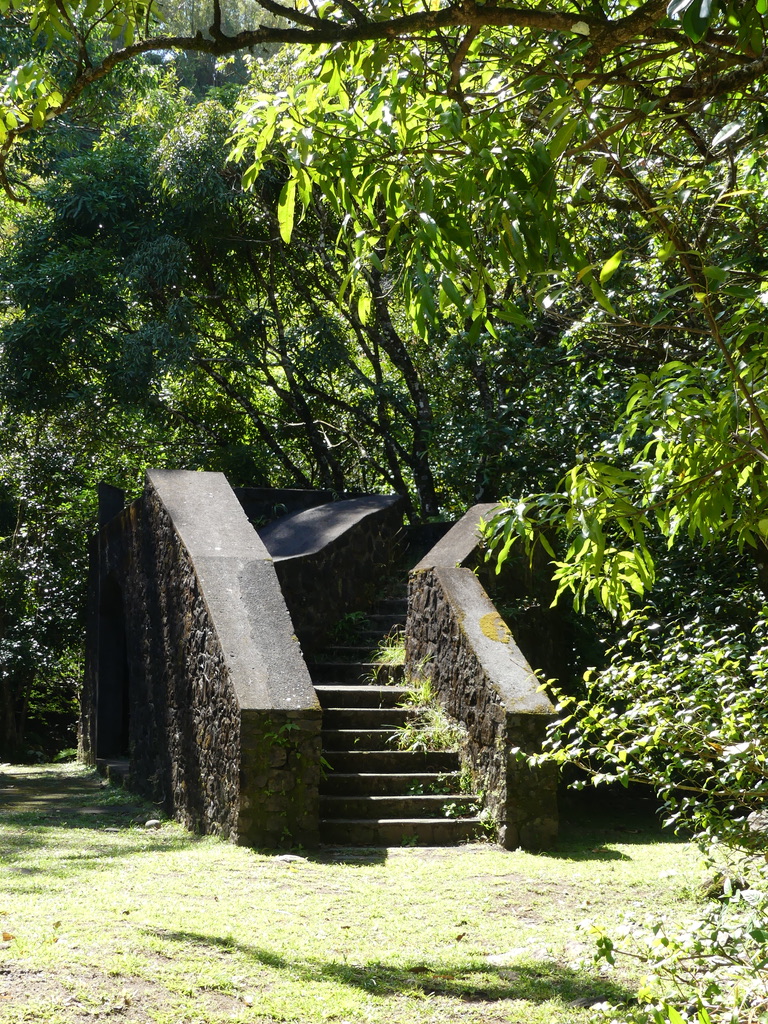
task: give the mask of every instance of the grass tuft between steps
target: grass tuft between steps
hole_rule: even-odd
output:
[[[557,852],[538,855],[480,844],[452,848],[328,849],[284,855],[249,850],[216,839],[193,837],[172,821],[147,830],[144,823],[158,814],[126,792],[103,788],[81,766],[46,766],[44,786],[80,781],[93,787],[80,795],[3,806],[0,821],[0,1019],[5,1024],[83,1024],[97,1020],[142,1024],[201,1024],[291,1022],[307,1024],[580,1024],[594,1018],[593,1003],[630,1000],[636,978],[620,970],[604,975],[591,961],[591,944],[577,925],[585,920],[614,923],[621,910],[668,912],[679,919],[692,911],[698,878],[696,849],[656,830],[652,820],[621,817],[579,820],[568,828]],[[1,767],[0,774],[10,785],[30,770]]]

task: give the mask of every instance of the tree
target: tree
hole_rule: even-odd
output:
[[[195,429],[209,465],[224,468],[236,481],[325,486],[338,490],[392,488],[414,503],[414,515],[430,516],[482,496],[498,497],[511,478],[556,482],[549,464],[566,465],[573,455],[567,423],[584,438],[591,430],[575,424],[592,401],[574,357],[556,354],[553,326],[503,332],[492,345],[467,341],[466,332],[435,315],[423,342],[413,337],[391,277],[372,270],[351,283],[343,249],[326,241],[337,238],[341,223],[318,198],[287,244],[279,235],[276,206],[286,175],[267,168],[251,191],[242,189],[242,166],[225,159],[229,119],[225,106],[213,99],[194,105],[155,67],[156,92],[126,104],[95,147],[58,162],[55,175],[13,219],[14,241],[0,267],[16,311],[0,334],[2,393],[16,408],[57,410],[77,404],[136,409],[153,407]],[[549,427],[530,412],[547,388]],[[268,74],[289,73],[272,65]]]
[[[304,80],[290,90],[259,87],[241,104],[235,154],[253,162],[244,180],[254,185],[268,165],[282,182],[277,223],[285,243],[319,194],[340,226],[334,243],[351,265],[344,287],[358,302],[361,324],[371,311],[370,282],[395,282],[415,332],[425,343],[437,318],[459,333],[477,360],[504,321],[525,329],[535,309],[577,304],[594,329],[620,332],[642,350],[647,367],[608,451],[586,452],[556,494],[517,503],[498,528],[502,554],[517,534],[535,541],[550,523],[565,523],[568,540],[556,566],[561,586],[624,610],[655,578],[648,531],[658,529],[672,542],[681,530],[706,540],[725,533],[766,563],[763,468],[768,440],[762,397],[763,350],[762,287],[764,91],[764,0],[735,5],[701,0],[593,5],[586,15],[564,2],[546,11],[471,3],[387,6],[329,2],[290,9],[266,0],[258,5],[279,23],[227,32],[226,10],[213,3],[209,32],[166,36],[151,4],[84,5],[39,4],[31,24],[49,48],[27,60],[6,91],[4,154],[44,121],[82,101],[83,89],[143,52],[179,49],[223,55],[266,42],[292,41],[316,48],[303,63]],[[9,18],[23,21],[31,7],[20,1],[6,6]]]
[[[593,5],[586,14],[564,1],[547,10],[470,3],[384,6],[329,2],[289,8],[270,0],[255,5],[273,17],[273,24],[235,31],[227,7],[213,3],[209,31],[169,36],[151,3],[126,2],[109,7],[6,0],[5,11],[15,24],[26,20],[48,48],[24,61],[5,90],[5,155],[30,131],[81,102],[84,89],[142,53],[180,49],[223,56],[264,42],[293,42],[316,48],[306,59],[302,84],[279,93],[258,90],[241,108],[236,154],[254,162],[245,180],[254,183],[269,164],[284,176],[277,219],[285,242],[318,191],[342,226],[336,241],[351,262],[350,290],[378,275],[397,279],[415,332],[425,339],[437,313],[453,318],[471,348],[506,320],[524,327],[533,307],[589,299],[609,329],[629,331],[660,359],[638,383],[615,442],[620,454],[592,453],[567,478],[556,501],[524,503],[502,528],[505,543],[517,533],[533,537],[537,519],[565,521],[577,534],[557,566],[563,588],[594,594],[613,608],[627,609],[632,591],[643,592],[654,579],[646,531],[659,528],[671,541],[682,528],[703,539],[726,532],[765,562],[762,465],[768,449],[768,429],[762,406],[762,194],[765,55],[765,0],[736,4],[691,0]]]
[[[436,313],[452,310],[473,345],[502,322],[525,323],[533,306],[593,305],[586,317],[593,330],[620,331],[644,351],[649,370],[635,384],[627,411],[605,451],[586,452],[555,494],[523,502],[499,523],[502,557],[517,534],[535,541],[547,527],[564,523],[569,540],[560,556],[551,551],[562,587],[623,611],[654,582],[654,564],[647,533],[657,528],[672,543],[681,530],[706,541],[725,534],[766,562],[763,465],[768,451],[762,388],[765,341],[762,286],[765,216],[762,139],[768,124],[759,80],[764,65],[748,55],[762,40],[761,12],[755,7],[708,7],[710,26],[698,4],[671,4],[667,21],[658,20],[645,39],[594,32],[563,37],[498,29],[434,35],[400,48],[366,45],[332,51],[299,87],[283,95],[257,94],[242,105],[235,152],[254,155],[251,177],[277,161],[289,176],[281,197],[281,228],[286,239],[314,191],[319,191],[350,229],[341,238],[353,267],[377,266],[398,276],[415,330],[424,337]],[[726,42],[742,70],[707,79]]]
[[[592,4],[587,12],[564,0],[545,9],[486,4],[465,0],[459,3],[354,3],[344,0],[288,5],[272,0],[254,0],[249,13],[256,27],[246,28],[238,5],[214,0],[206,6],[188,4],[190,33],[183,35],[185,17],[168,24],[154,0],[124,0],[118,3],[63,3],[56,0],[3,0],[2,14],[29,20],[30,28],[56,46],[68,42],[69,74],[58,76],[34,60],[13,76],[6,91],[5,127],[11,139],[73,105],[87,86],[138,54],[159,50],[180,49],[222,56],[267,43],[297,43],[309,46],[345,46],[401,40],[434,40],[443,56],[446,88],[460,100],[466,91],[461,82],[462,66],[480,41],[503,38],[516,63],[530,72],[542,55],[567,54],[571,72],[599,77],[601,84],[649,90],[666,111],[674,115],[681,104],[730,95],[761,79],[768,66],[762,52],[764,0],[740,4],[714,4],[706,0],[648,0],[644,3]],[[107,54],[100,48],[105,37],[114,41]],[[628,61],[641,46],[642,60]],[[207,33],[196,28],[210,20]],[[170,26],[180,34],[164,34]]]

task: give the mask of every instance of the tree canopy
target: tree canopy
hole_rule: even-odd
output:
[[[122,120],[90,88],[143,61],[170,68],[178,51],[221,58],[242,52],[247,83],[237,90],[232,128],[221,128],[214,160],[204,131],[187,133],[187,161],[197,148],[200,189],[197,197],[188,176],[181,187],[189,210],[206,208],[206,181],[230,216],[237,195],[235,236],[266,194],[275,203],[260,226],[274,265],[253,275],[244,248],[229,250],[243,280],[228,279],[231,300],[262,290],[274,325],[286,321],[275,300],[275,254],[282,253],[282,281],[307,297],[302,317],[331,319],[386,354],[386,373],[401,377],[399,398],[367,360],[373,406],[356,400],[354,415],[387,442],[374,459],[395,487],[416,486],[421,510],[432,515],[441,507],[428,450],[436,451],[435,389],[426,386],[431,354],[450,349],[467,370],[486,432],[509,405],[490,382],[548,319],[571,353],[583,345],[634,380],[623,412],[599,442],[575,429],[559,486],[496,476],[485,496],[516,498],[491,530],[502,561],[516,538],[547,549],[562,591],[626,614],[657,578],[657,534],[672,548],[682,534],[699,544],[725,537],[766,564],[768,424],[764,408],[765,270],[766,3],[695,0],[534,5],[462,3],[243,2],[178,4],[3,0],[2,177],[11,196],[34,195],[41,174],[37,128],[76,125],[79,118],[117,133]],[[295,479],[309,478],[242,393],[243,375],[270,375],[277,402],[305,427],[326,484],[344,477],[323,423],[340,393],[326,387],[324,412],[304,397],[322,384],[304,357],[287,359],[287,337],[279,326],[272,354],[232,363],[238,332],[221,302],[190,296],[189,239],[166,240],[151,256],[186,282],[164,282],[163,328],[158,328],[159,294],[120,294],[124,276],[112,296],[136,321],[109,336],[122,339],[120,358],[104,350],[103,321],[88,323],[103,276],[94,273],[77,333],[79,358],[66,367],[66,338],[56,358],[35,359],[29,332],[43,336],[44,313],[29,306],[45,278],[28,271],[27,315],[10,326],[4,349],[7,373],[26,392],[78,394],[66,377],[95,366],[94,382],[127,372],[148,378],[174,360],[214,377]],[[124,200],[108,185],[99,202],[112,205],[109,246],[145,216],[170,215],[176,169],[171,161],[161,188],[134,219],[147,173]],[[226,338],[228,369],[195,341],[207,334],[211,346]],[[61,256],[87,276],[94,246]],[[33,229],[26,225],[17,257],[34,266]],[[291,256],[314,261],[310,298]],[[259,47],[288,44],[277,64],[262,64]],[[220,162],[229,130],[234,143],[228,172]],[[56,202],[71,202],[77,187],[71,179]],[[93,156],[80,173],[98,178]],[[104,265],[124,270],[113,249]],[[72,241],[93,236],[80,224]]]
[[[363,53],[429,49],[424,79],[467,112],[477,106],[476,81],[465,81],[467,69],[479,63],[492,67],[499,62],[515,69],[513,88],[501,89],[489,73],[486,82],[500,107],[530,88],[530,77],[556,77],[577,94],[613,91],[611,137],[645,120],[650,109],[682,124],[694,109],[715,100],[747,96],[768,70],[764,31],[765,0],[723,4],[707,0],[592,2],[588,8],[563,0],[548,5],[400,0],[396,3],[300,0],[292,5],[269,0],[164,6],[149,0],[82,0],[2,0],[0,11],[11,25],[21,24],[41,45],[17,64],[7,51],[1,124],[3,165],[17,138],[60,115],[80,99],[84,89],[142,53],[184,50],[222,56],[268,44],[297,43],[319,55],[342,52],[353,62]],[[595,124],[593,145],[600,145],[600,127]]]
[[[624,616],[668,575],[666,565],[682,551],[731,542],[739,568],[766,563],[768,428],[765,409],[766,60],[764,0],[735,4],[701,1],[527,4],[271,2],[155,4],[6,0],[2,5],[2,175],[8,194],[29,199],[29,211],[7,213],[14,240],[2,263],[11,296],[2,336],[3,395],[14,408],[60,414],[74,402],[140,409],[191,429],[209,465],[240,447],[242,473],[342,487],[385,483],[410,496],[415,517],[456,510],[476,496],[508,499],[508,511],[489,527],[502,561],[519,539],[548,553],[560,588],[585,610],[597,604]],[[205,101],[172,82],[181,52],[215,59]],[[225,78],[228,58],[240,53],[237,81]],[[285,46],[270,62],[261,57],[278,43]]]

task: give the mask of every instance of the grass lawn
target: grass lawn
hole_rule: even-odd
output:
[[[156,812],[122,791],[103,787],[87,769],[72,765],[35,769],[0,766],[0,1021],[71,1024],[107,1019],[132,1024],[212,1024],[226,1021],[373,1024],[576,1024],[594,1019],[593,1003],[631,999],[633,978],[621,970],[605,975],[591,961],[591,945],[578,926],[585,920],[612,924],[625,909],[684,917],[694,909],[698,872],[697,850],[656,829],[651,817],[630,813],[583,820],[579,815],[565,826],[558,851],[540,856],[478,843],[456,848],[325,849],[293,859],[192,836],[170,821],[153,830],[142,827]],[[58,801],[2,800],[32,775],[41,788],[74,787]]]

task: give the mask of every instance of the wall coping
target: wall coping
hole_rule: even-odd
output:
[[[442,566],[449,567],[463,566],[472,559],[481,540],[479,526],[481,519],[488,519],[494,512],[502,507],[497,503],[475,504],[465,514],[433,547],[415,567],[413,571]]]
[[[554,708],[546,694],[540,690],[540,682],[515,642],[512,634],[478,579],[470,570],[459,567],[438,566],[430,570],[438,581],[481,668],[507,711],[514,714],[553,715]]]
[[[395,506],[403,499],[398,495],[373,495],[332,502],[284,516],[259,530],[259,537],[275,562],[315,554],[338,539],[350,529],[371,515]]]
[[[249,522],[227,479],[221,473],[157,470],[148,470],[146,487],[154,491],[169,516],[173,526],[190,557],[223,652],[241,710],[319,710],[319,704],[292,625],[269,552]]]

